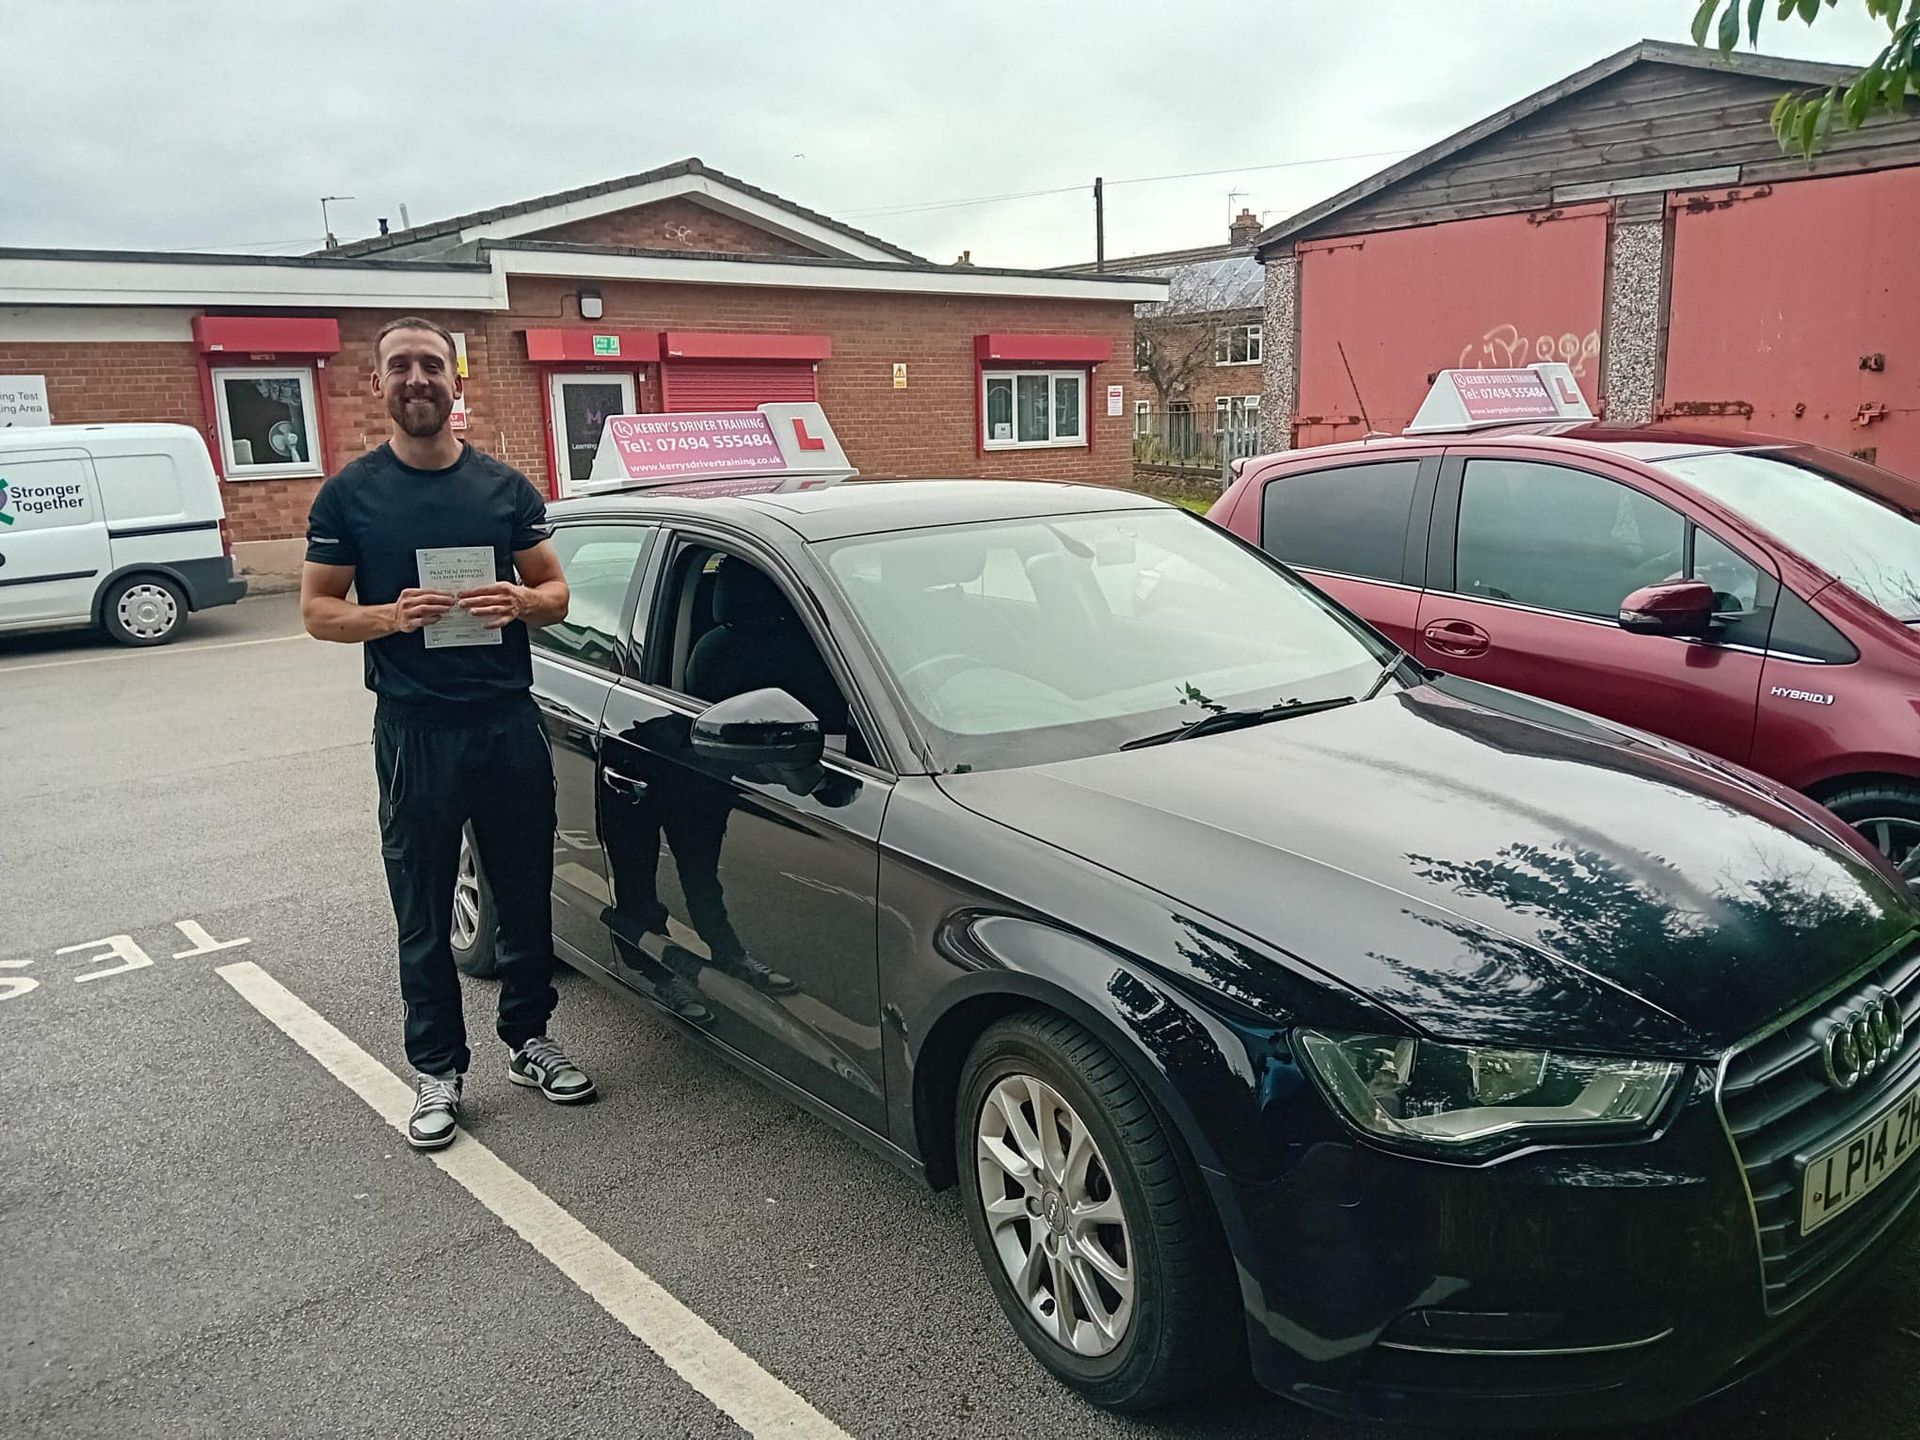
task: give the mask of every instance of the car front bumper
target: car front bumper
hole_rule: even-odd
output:
[[[1539,1151],[1481,1167],[1444,1165],[1388,1153],[1360,1144],[1330,1121],[1280,1180],[1251,1185],[1208,1173],[1239,1267],[1255,1374],[1264,1386],[1319,1410],[1355,1418],[1483,1429],[1632,1423],[1673,1414],[1752,1375],[1815,1331],[1920,1230],[1920,1159],[1901,1174],[1852,1258],[1788,1307],[1768,1310],[1752,1201],[1707,1076],[1702,1076],[1659,1137],[1637,1145]]]

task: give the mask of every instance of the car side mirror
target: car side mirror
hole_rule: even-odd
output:
[[[1685,580],[1647,586],[1632,593],[1621,602],[1617,620],[1621,627],[1635,633],[1694,639],[1706,638],[1712,628],[1717,594],[1709,584],[1697,580]]]
[[[818,718],[801,703],[782,689],[759,689],[715,703],[693,719],[690,745],[697,756],[725,767],[729,772],[766,771],[807,771],[819,764],[824,750],[823,728]]]

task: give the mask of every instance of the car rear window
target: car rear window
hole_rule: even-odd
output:
[[[1884,610],[1904,621],[1920,620],[1920,520],[1852,486],[1822,466],[1818,452],[1807,446],[1765,451],[1718,451],[1661,459],[1656,466],[1744,516]],[[1889,487],[1899,483],[1887,475]]]
[[[1287,474],[1266,483],[1263,496],[1262,545],[1268,552],[1290,564],[1353,576],[1397,582],[1405,581],[1404,555],[1420,460],[1401,459]]]

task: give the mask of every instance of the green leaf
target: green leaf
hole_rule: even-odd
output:
[[[1767,0],[1749,0],[1747,19],[1750,45],[1757,46],[1759,31]]]
[[[1730,53],[1737,47],[1740,31],[1740,21],[1738,0],[1729,0],[1720,22],[1718,40],[1720,50],[1724,53]]]
[[[1847,88],[1844,104],[1844,119],[1848,128],[1857,129],[1865,120],[1870,110],[1877,104],[1880,77],[1876,69],[1870,69]]]
[[[1798,0],[1798,10],[1803,21],[1809,25],[1816,19],[1821,0]]]
[[[1808,100],[1804,105],[1799,119],[1796,139],[1803,156],[1810,160],[1814,152],[1822,108],[1819,100]]]
[[[1837,103],[1837,89],[1831,89],[1818,103],[1819,120],[1812,148],[1818,149],[1824,146],[1830,134]]]
[[[1704,47],[1708,43],[1707,38],[1714,14],[1722,0],[1701,0],[1692,24],[1692,37],[1696,45]]]
[[[1780,0],[1776,19],[1783,21],[1795,12],[1799,0]]]

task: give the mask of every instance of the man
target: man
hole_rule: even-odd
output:
[[[433,321],[408,316],[385,325],[374,341],[371,383],[391,419],[391,438],[326,481],[311,508],[301,598],[304,627],[318,639],[364,646],[366,686],[377,694],[374,740],[383,854],[397,924],[406,1052],[418,1078],[407,1140],[416,1150],[440,1149],[455,1138],[468,1051],[459,981],[450,946],[453,896],[463,827],[468,822],[495,901],[500,988],[497,1031],[511,1051],[507,1078],[563,1104],[592,1099],[594,1085],[545,1032],[553,1009],[550,895],[555,810],[551,756],[531,694],[530,630],[565,618],[570,593],[548,535],[544,502],[524,474],[465,445],[448,425],[461,385],[452,336]],[[463,565],[483,572],[458,590],[426,582]]]

